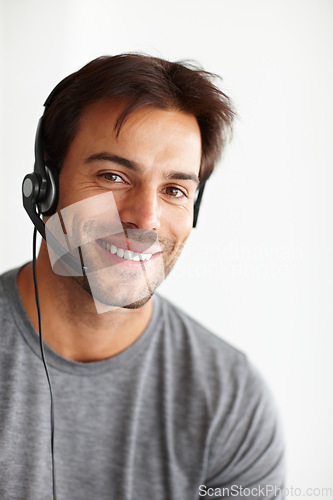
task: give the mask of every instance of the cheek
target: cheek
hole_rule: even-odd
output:
[[[70,176],[68,175],[66,170],[65,170],[60,173],[59,180],[59,206],[64,207],[68,206],[71,203],[73,203],[72,198],[73,200],[73,194],[75,194],[75,190],[72,189],[72,180]]]
[[[171,221],[169,219],[169,232],[177,243],[181,244],[185,243],[191,232],[193,223],[193,214],[186,212],[178,216],[174,216]]]
[[[86,190],[84,188],[84,184],[79,176],[71,175],[67,174],[66,172],[62,172],[59,177],[59,207],[67,207],[87,197]],[[90,193],[91,189],[89,191],[89,195],[93,195]]]

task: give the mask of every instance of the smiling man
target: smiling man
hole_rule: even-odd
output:
[[[281,498],[283,483],[283,449],[279,423],[267,387],[243,354],[214,335],[155,292],[172,269],[193,227],[205,183],[217,164],[235,113],[227,96],[213,83],[214,76],[195,67],[137,54],[98,58],[62,81],[49,96],[37,134],[35,172],[25,177],[23,187],[24,205],[44,239],[36,263],[36,280],[32,263],[8,272],[0,278],[1,343],[0,352],[0,443],[0,498],[30,500],[53,498],[60,500],[148,499],[171,500],[243,496],[244,490],[247,497]],[[49,394],[38,340],[42,330],[54,405],[54,449],[50,451]],[[35,285],[37,282],[41,319],[36,306]],[[43,217],[43,223],[32,207],[34,203]]]

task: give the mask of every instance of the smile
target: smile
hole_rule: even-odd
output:
[[[127,249],[119,248],[114,245],[104,241],[105,240],[96,240],[99,245],[101,246],[110,253],[114,254],[115,255],[126,260],[139,261],[149,261],[152,256],[152,254],[142,253],[137,253]]]

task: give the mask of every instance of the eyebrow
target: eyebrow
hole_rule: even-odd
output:
[[[91,155],[84,160],[84,164],[88,164],[99,161],[104,161],[116,163],[129,169],[135,171],[139,171],[140,167],[138,163],[134,161],[125,158],[117,155],[105,152],[95,154]],[[197,185],[199,185],[200,181],[198,176],[194,174],[178,171],[169,171],[166,178],[172,180],[192,180]]]
[[[104,152],[100,153],[94,154],[88,157],[83,162],[87,164],[92,163],[98,161],[106,161],[116,163],[135,171],[139,170],[139,165],[135,162],[119,156],[117,155]]]

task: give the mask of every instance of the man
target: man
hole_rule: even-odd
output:
[[[230,101],[212,82],[212,75],[196,68],[136,54],[98,58],[61,82],[48,99],[37,142],[37,155],[42,142],[42,160],[46,162],[49,187],[45,190],[36,168],[22,186],[25,202],[35,195],[46,226],[36,266],[41,322],[39,326],[32,263],[1,277],[1,327],[0,497],[7,499],[40,499],[53,498],[64,499],[187,499],[233,497],[281,497],[283,449],[276,413],[264,384],[244,355],[221,340],[154,292],[172,268],[192,228],[196,196],[215,167],[234,115]],[[42,329],[54,404],[54,452],[50,452],[49,395],[36,333]],[[52,191],[52,202],[45,208],[47,192]]]

